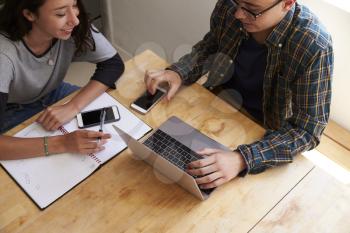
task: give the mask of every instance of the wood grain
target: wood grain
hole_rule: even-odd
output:
[[[304,232],[317,233],[321,232],[340,233],[349,233],[350,229],[350,187],[339,182],[318,168],[315,168],[302,180],[300,184],[279,203],[251,232],[267,232],[271,233],[276,232],[280,233],[299,232]]]
[[[331,139],[342,146],[346,149],[350,151],[350,132],[342,127],[334,121],[330,120],[325,130],[324,134]]]
[[[130,151],[126,150],[115,158],[110,161],[88,178],[45,210],[41,212],[2,169],[0,169],[0,232],[23,232],[27,233],[52,232],[105,232],[202,232],[247,232],[291,190],[314,166],[302,156],[297,156],[293,163],[270,170],[258,175],[249,175],[244,178],[238,178],[217,189],[208,200],[201,202],[175,184],[169,183],[144,162],[134,159]],[[264,129],[243,115],[235,109],[213,95],[198,84],[187,87],[183,87],[175,98],[170,102],[163,100],[146,116],[135,114],[153,127],[157,127],[169,117],[175,115],[197,128],[207,135],[233,149],[241,143],[250,143],[260,138],[264,133]],[[146,51],[127,62],[125,75],[118,81],[117,88],[109,93],[123,104],[128,107],[135,98],[144,91],[143,76],[145,69],[158,69],[166,67],[166,62],[150,51]],[[12,134],[30,123],[35,117],[8,133]]]

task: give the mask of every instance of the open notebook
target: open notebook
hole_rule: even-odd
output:
[[[144,123],[112,97],[108,94],[104,93],[84,109],[83,111],[115,105],[119,106],[118,107],[121,119],[119,121],[104,125],[104,132],[112,133],[112,137],[105,146],[105,150],[99,153],[86,155],[70,154],[65,154],[53,155],[46,157],[9,161],[0,161],[1,164],[13,178],[21,187],[41,209],[45,208],[74,187],[90,175],[103,164],[126,148],[126,144],[121,139],[115,132],[111,124],[113,124],[130,133],[135,139],[139,139],[152,129]],[[32,124],[15,135],[18,137],[38,137],[65,134],[73,131],[78,130],[76,118],[71,121],[55,132],[50,132],[46,131],[37,123]],[[89,128],[89,129],[98,131],[99,126]]]

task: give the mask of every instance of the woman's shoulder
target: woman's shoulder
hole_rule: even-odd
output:
[[[9,57],[11,57],[15,55],[16,53],[16,43],[18,42],[13,41],[10,39],[4,34],[0,32],[0,53],[7,55]]]

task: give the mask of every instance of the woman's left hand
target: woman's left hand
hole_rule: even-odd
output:
[[[246,164],[243,157],[240,153],[236,152],[229,151],[229,152],[221,150],[215,149],[205,149],[196,153],[205,156],[203,159],[191,162],[188,166],[188,173],[195,176],[201,176],[195,180],[201,189],[208,189],[216,187],[221,185],[229,181],[234,178],[242,171],[246,168]]]
[[[58,129],[59,127],[68,122],[77,115],[79,111],[71,104],[67,103],[67,104],[57,106],[53,106],[49,107],[41,114],[37,120],[37,122],[41,124],[46,130],[53,131]]]

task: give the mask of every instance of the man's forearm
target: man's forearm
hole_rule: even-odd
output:
[[[312,149],[319,143],[318,138],[301,129],[283,129],[276,131],[271,131],[260,140],[256,142],[249,145],[240,145],[237,149],[242,155],[246,161],[247,167],[246,173],[250,173],[255,174],[262,172],[268,168],[284,164],[285,163],[292,162],[295,155],[300,152]]]

